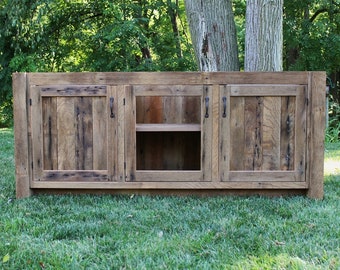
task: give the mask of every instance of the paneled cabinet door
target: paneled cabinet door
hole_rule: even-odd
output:
[[[30,124],[32,132],[32,157],[33,181],[113,181],[117,180],[117,141],[116,137],[117,115],[117,92],[115,88],[106,86],[61,85],[53,86],[34,86],[30,88]]]
[[[211,180],[211,152],[212,112],[212,91],[211,86],[195,85],[135,85],[127,88],[125,114],[127,119],[125,128],[126,136],[126,181],[173,182],[183,181],[190,182]]]
[[[220,181],[256,181],[260,182],[271,181],[289,182],[293,181],[300,182],[305,180],[306,136],[306,123],[307,91],[306,86],[300,85],[228,85],[220,87],[220,155]]]

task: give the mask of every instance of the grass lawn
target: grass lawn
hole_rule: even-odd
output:
[[[13,154],[13,131],[9,129],[0,129],[0,269],[309,269],[340,269],[340,144],[328,144],[326,148],[325,173],[325,200],[314,200],[303,197],[274,198],[256,197],[216,197],[212,198],[125,196],[92,196],[88,195],[70,196],[38,196],[19,200],[15,199],[14,159]]]

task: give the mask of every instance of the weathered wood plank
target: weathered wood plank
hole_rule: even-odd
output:
[[[46,97],[42,99],[42,118],[43,124],[42,122],[43,128],[43,170],[54,170],[58,168],[58,144],[57,137],[58,139],[57,133],[58,135],[57,126],[57,99],[52,97]]]
[[[76,138],[75,136],[76,132],[75,115],[74,108],[75,98],[67,97],[57,97],[57,111],[58,119],[57,117],[58,140],[58,170],[76,170],[75,156],[76,152],[75,144],[76,146]]]
[[[296,125],[295,134],[295,151],[294,164],[295,170],[299,172],[300,178],[298,181],[306,181],[306,148],[307,132],[306,128],[307,128],[306,124],[307,102],[307,98],[308,98],[306,90],[304,86],[300,86],[298,89],[298,93],[296,99],[296,118],[295,127]]]
[[[130,87],[126,87],[125,90],[125,128],[124,126],[125,132],[125,152],[126,176],[126,181],[136,181],[136,174],[135,176],[136,169],[136,110],[136,99],[134,95],[134,91]]]
[[[290,171],[230,171],[229,173],[230,181],[245,181],[252,182],[250,181],[259,182],[267,182],[284,181],[288,182],[297,181],[300,177],[298,172]]]
[[[280,170],[280,147],[281,115],[281,97],[264,97],[263,104],[263,129],[262,145],[263,163],[261,169],[264,170]]]
[[[201,124],[201,97],[199,96],[184,96],[183,99],[181,111],[182,111],[181,118],[181,123],[194,124]],[[203,91],[203,90],[204,89],[200,90]]]
[[[263,112],[263,97],[245,97],[244,123],[245,135],[245,142],[243,146],[244,158],[244,170],[261,170],[263,163]]]
[[[30,111],[32,138],[32,146],[31,144],[32,152],[32,173],[33,171],[32,180],[40,180],[43,169],[43,146],[42,113],[41,98],[39,88],[37,87],[30,87],[30,97],[31,101]]]
[[[93,170],[93,123],[92,102],[92,98],[86,97],[75,97],[74,100],[75,129],[75,170]]]
[[[109,180],[108,175],[106,170],[84,170],[80,171],[72,170],[54,171],[45,170],[42,174],[42,175],[41,179],[44,180],[40,182],[44,182],[54,181],[63,182],[90,182],[103,181],[107,181]]]
[[[139,171],[139,169],[136,173],[136,179],[141,182],[181,182],[200,181],[204,181],[202,177],[203,175],[201,171],[184,171],[180,170],[174,171],[175,170],[168,171],[164,170],[154,171],[155,170],[149,171]],[[169,184],[165,186],[170,186],[173,184],[167,183]]]
[[[78,97],[95,96],[105,96],[106,94],[106,86],[100,85],[92,85],[88,86],[78,85],[67,85],[67,86],[60,84],[62,85],[55,85],[43,86],[41,89],[41,96],[44,97],[48,97],[59,96],[57,97],[66,96]]]
[[[13,104],[14,108],[14,131],[15,144],[14,146],[15,158],[16,190],[16,197],[19,198],[29,197],[32,193],[30,186],[30,156],[32,153],[28,143],[29,138],[28,127],[28,102],[29,102],[27,98],[28,94],[27,77],[26,73],[13,73],[13,96],[14,100]]]
[[[124,168],[124,158],[119,164],[118,159],[118,155],[121,154],[118,150],[118,119],[122,113],[117,110],[120,108],[124,109],[120,103],[123,103],[123,100],[119,100],[117,90],[118,87],[124,93],[124,86],[108,86],[107,93],[108,94],[106,102],[107,103],[106,107],[108,112],[106,119],[108,119],[108,141],[109,139],[108,148],[108,171],[109,177],[111,181],[123,181],[123,175],[125,175]],[[125,137],[119,139],[122,144],[121,148],[125,144],[121,142]],[[123,167],[118,167],[120,165]]]
[[[245,136],[245,97],[230,97],[230,139],[230,157],[229,155],[230,163],[230,170],[244,170],[244,158]]]
[[[136,124],[136,131],[139,132],[184,132],[197,131],[201,131],[201,125],[199,124]]]
[[[241,149],[239,148],[244,141],[244,98],[230,98],[230,86],[220,86],[220,95],[219,99],[220,107],[218,117],[220,123],[219,134],[219,166],[220,181],[228,181],[230,168],[232,168],[235,170],[239,169],[243,169],[243,163],[241,166],[237,159],[239,158],[243,159],[243,157],[237,154],[242,154]]]
[[[250,190],[276,190],[276,195],[279,190],[283,190],[290,189],[288,190],[302,189],[305,191],[308,186],[306,182],[280,181],[239,181],[217,182],[211,182],[199,181],[194,177],[200,172],[178,172],[182,174],[178,181],[168,182],[167,181],[159,182],[149,181],[149,172],[144,172],[136,171],[140,179],[144,178],[146,181],[136,182],[102,182],[98,181],[96,182],[92,181],[86,182],[72,181],[36,181],[32,183],[32,188],[43,189],[78,189],[76,190],[85,189],[87,190],[92,189],[110,189],[112,190],[117,189],[121,190],[138,189],[143,189],[160,190],[162,189],[174,191],[184,189],[188,190],[201,189],[213,190],[214,189],[230,189],[243,190],[239,192]],[[169,177],[171,180],[171,172],[167,172],[159,171],[159,177],[162,177],[162,173],[165,173],[165,177]],[[185,182],[179,181],[185,178],[190,179],[190,181]],[[156,172],[150,172],[153,176]]]
[[[326,99],[325,90],[326,74],[323,72],[314,72],[309,74],[310,81],[309,82],[309,87],[310,95],[308,117],[310,119],[308,128],[309,132],[307,163],[309,172],[309,189],[307,195],[312,198],[322,199],[324,194],[323,185],[323,175],[324,169],[323,165],[324,155],[325,114],[325,97]]]
[[[289,96],[295,96],[296,94],[296,85],[270,84],[262,85],[264,84],[255,85],[251,84],[253,85],[246,84],[248,85],[231,85],[231,95],[234,96],[270,96],[274,97]]]
[[[281,170],[285,170],[290,171],[295,169],[295,136],[296,130],[295,132],[296,126],[296,96],[292,96],[288,97],[281,97],[281,117],[280,150],[280,160],[281,158],[280,166]]]
[[[115,125],[117,130],[116,137],[108,135],[108,138],[112,140],[109,144],[116,146],[117,160],[116,159],[117,169],[117,174],[116,181],[121,181],[119,182],[125,181],[125,151],[126,147],[125,134],[126,133],[125,128],[125,106],[126,92],[131,91],[131,87],[123,85],[119,85],[115,87],[116,91],[117,99],[117,118],[115,119],[116,123]],[[112,118],[109,120],[112,121]],[[112,134],[111,131],[109,134]],[[109,146],[109,150],[111,147]],[[111,126],[111,124],[108,125]]]
[[[212,177],[212,141],[213,133],[212,135],[213,129],[213,110],[212,106],[213,102],[213,94],[212,96],[213,86],[204,85],[202,98],[201,105],[201,119],[202,123],[201,142],[201,169],[203,174],[202,179],[205,181],[211,181]]]
[[[34,85],[79,85],[83,84],[87,85],[91,84],[112,85],[134,85],[138,84],[161,85],[177,85],[184,84],[191,85],[214,84],[263,84],[264,82],[267,84],[291,84],[308,84],[308,72],[228,72],[215,72],[211,73],[199,72],[156,72],[152,73],[148,72],[102,72],[98,73],[86,72],[82,73],[29,73],[29,84]]]
[[[108,170],[108,161],[107,163],[108,156],[107,152],[108,152],[108,122],[108,111],[107,105],[109,102],[106,97],[93,97],[93,109],[92,107],[93,114],[93,170]]]
[[[198,96],[201,94],[202,90],[202,84],[200,85],[192,85],[187,82],[182,82],[179,80],[175,81],[178,83],[179,81],[179,84],[175,85],[171,83],[167,85],[163,83],[160,83],[156,85],[153,85],[156,83],[148,84],[148,83],[144,81],[140,81],[139,85],[134,85],[133,88],[135,96],[170,96],[174,97],[179,96]],[[159,80],[155,78],[157,81]]]
[[[213,85],[212,94],[212,110],[211,114],[212,120],[211,151],[212,159],[211,176],[211,180],[216,182],[220,181],[219,172],[220,163],[219,160],[219,136],[220,117],[222,120],[222,115],[221,111],[222,105],[220,108],[220,96],[222,96],[223,87],[221,87],[218,85]]]

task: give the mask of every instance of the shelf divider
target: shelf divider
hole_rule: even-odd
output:
[[[201,131],[201,125],[199,124],[166,124],[162,123],[160,124],[136,124],[136,131],[139,132],[194,132]]]

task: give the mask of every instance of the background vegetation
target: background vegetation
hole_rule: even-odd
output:
[[[191,44],[184,8],[184,0],[76,0],[72,1],[58,0],[2,0],[0,6],[0,126],[12,126],[12,100],[11,77],[12,72],[63,71],[177,71],[197,70],[194,54]],[[332,0],[292,0],[284,2],[284,70],[326,70],[331,82],[330,105],[330,119],[327,140],[338,141],[340,134],[339,114],[340,60],[340,2]],[[244,42],[245,0],[233,0],[235,18],[238,30],[239,53],[242,68],[244,59]]]
[[[340,167],[340,143],[326,144],[325,175],[325,199],[315,201],[305,197],[270,198],[258,197],[237,197],[225,196],[209,198],[183,197],[105,196],[80,195],[76,196],[37,196],[19,200],[14,199],[15,193],[13,146],[13,130],[0,128],[0,269],[169,269],[284,269],[333,270],[340,269]]]

